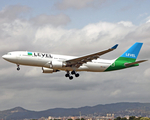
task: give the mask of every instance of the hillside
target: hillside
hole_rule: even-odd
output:
[[[88,106],[77,108],[60,108],[50,109],[43,111],[32,111],[24,109],[25,108],[17,107],[9,110],[1,111],[0,112],[0,118],[3,119],[1,118],[8,120],[16,120],[28,118],[36,118],[52,116],[58,117],[65,116],[79,116],[79,111],[81,111],[82,115],[94,114],[95,113],[98,115],[105,115],[108,113],[115,114],[116,118],[118,116],[130,115],[131,116],[150,116],[150,103],[129,103],[125,102],[123,103],[117,103],[102,105],[101,104],[94,106]]]

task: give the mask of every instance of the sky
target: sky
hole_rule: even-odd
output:
[[[138,60],[149,60],[149,61],[140,64],[140,66],[123,70],[110,72],[100,72],[96,73],[92,72],[80,72],[80,78],[75,78],[71,81],[65,77],[65,72],[63,71],[57,73],[47,74],[43,74],[41,67],[20,66],[21,70],[19,71],[16,70],[16,65],[8,62],[0,58],[0,110],[5,110],[19,106],[29,110],[39,111],[54,108],[74,108],[86,106],[92,106],[100,104],[106,104],[120,102],[137,102],[148,103],[150,99],[150,45],[150,0],[70,0],[4,0],[0,0],[0,57],[10,51],[30,51],[43,52],[57,54],[80,56],[104,50],[109,48],[116,44],[120,44],[117,49],[100,57],[103,59],[114,59],[118,57],[136,42],[142,42],[143,44],[142,48],[138,57]]]

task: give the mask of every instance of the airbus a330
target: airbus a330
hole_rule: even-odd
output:
[[[100,55],[101,56],[107,53],[116,49],[118,45],[118,44],[106,50],[92,54],[87,55],[78,57],[76,56],[72,56],[60,55],[45,53],[38,52],[24,51],[17,51],[9,52],[5,55],[2,56],[2,58],[8,61],[17,65],[17,69],[19,72],[20,68],[20,65],[32,66],[41,67],[44,74],[45,73],[51,73],[61,71],[66,71],[65,77],[68,77],[71,81],[73,78],[73,74],[75,77],[79,77],[79,73],[77,73],[77,71],[81,71],[98,72],[102,72],[118,70],[136,66],[140,65],[138,63],[144,62],[148,60],[144,60],[136,61],[138,55],[143,44],[143,43],[136,42],[133,46],[132,46],[125,52],[119,57],[115,59],[110,60],[100,59]]]

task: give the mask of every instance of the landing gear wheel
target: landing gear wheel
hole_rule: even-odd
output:
[[[73,76],[69,76],[69,79],[72,80],[73,78]]]
[[[77,77],[80,75],[77,73],[73,70],[73,72],[72,70],[70,75],[70,73],[70,71],[66,71],[67,73],[66,72],[65,77],[68,77],[71,81],[73,78],[73,76],[71,76],[72,73],[73,74]]]
[[[20,69],[18,66],[17,70],[19,71]]]
[[[69,77],[69,74],[65,74],[65,77]]]
[[[77,73],[73,70],[71,73],[72,75]]]
[[[76,72],[75,77],[79,77],[79,73],[77,73]]]

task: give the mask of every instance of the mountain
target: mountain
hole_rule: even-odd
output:
[[[0,119],[13,120],[19,120],[27,118],[38,118],[52,116],[56,117],[69,116],[79,116],[79,112],[81,111],[82,115],[94,114],[95,115],[105,115],[109,113],[110,114],[115,114],[115,117],[120,116],[128,115],[131,116],[150,116],[150,103],[133,103],[124,102],[120,103],[116,103],[103,105],[101,104],[94,106],[88,106],[77,108],[60,108],[50,109],[43,111],[32,111],[24,109],[25,108],[17,107],[9,110],[1,111],[0,112]]]

